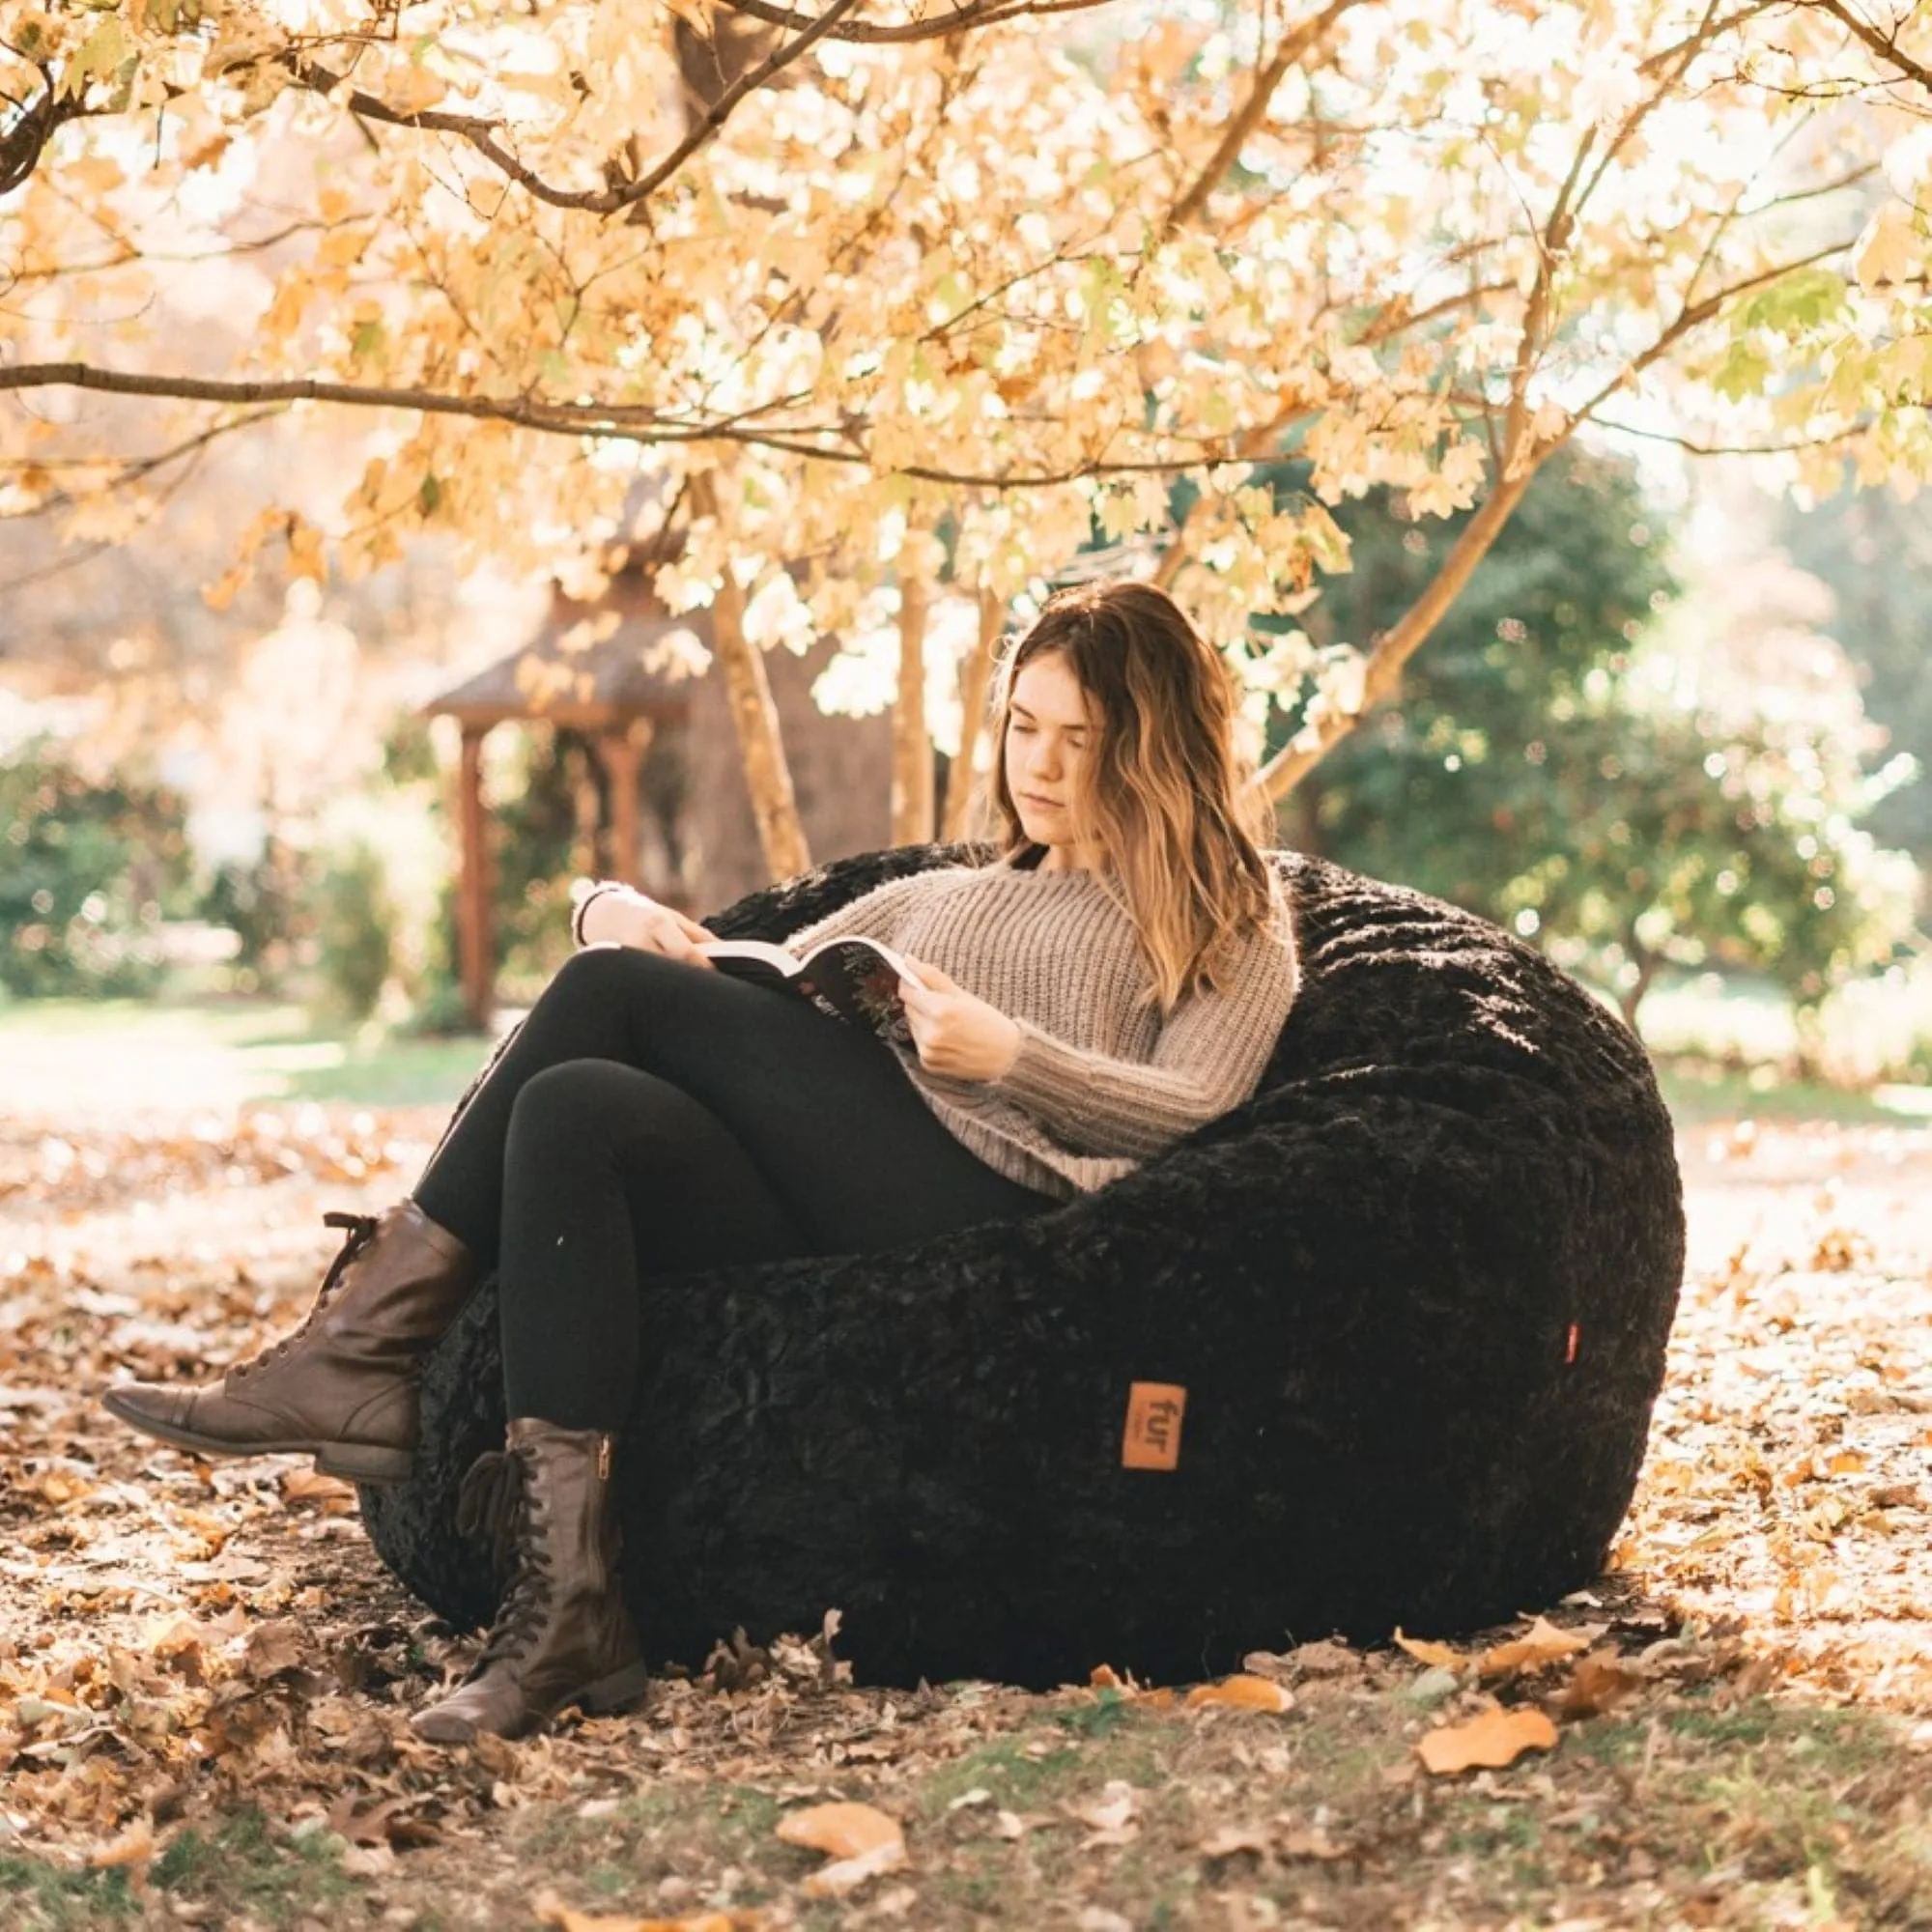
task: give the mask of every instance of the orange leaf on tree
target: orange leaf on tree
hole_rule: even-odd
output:
[[[1439,1776],[1477,1767],[1501,1768],[1511,1764],[1527,1749],[1551,1749],[1557,1741],[1556,1727],[1542,1711],[1531,1709],[1507,1710],[1495,1709],[1461,1724],[1440,1727],[1425,1735],[1415,1747],[1427,1770]]]

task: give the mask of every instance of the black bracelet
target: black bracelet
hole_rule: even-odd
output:
[[[617,882],[607,881],[596,884],[577,904],[573,912],[571,923],[571,934],[574,948],[581,949],[584,946],[583,929],[584,918],[591,903],[599,896],[622,889]]]

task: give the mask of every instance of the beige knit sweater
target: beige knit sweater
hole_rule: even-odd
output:
[[[1278,886],[1275,918],[1238,950],[1219,990],[1184,996],[1164,1025],[1154,1005],[1138,1003],[1152,984],[1130,921],[1094,872],[1079,868],[1040,871],[999,861],[984,866],[934,867],[879,887],[784,942],[796,953],[822,938],[853,932],[876,938],[901,953],[936,964],[961,986],[1019,1023],[1022,1043],[1012,1068],[997,1082],[971,1081],[926,1072],[911,1048],[894,1047],[931,1111],[967,1148],[1001,1174],[1064,1199],[1101,1186],[1253,1094],[1295,994],[1297,965],[1285,895]]]

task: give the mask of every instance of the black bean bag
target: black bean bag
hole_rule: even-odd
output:
[[[1244,1652],[1339,1633],[1356,1640],[1472,1629],[1547,1604],[1595,1578],[1634,1491],[1681,1278],[1685,1224],[1670,1123],[1643,1050],[1619,1021],[1541,955],[1483,920],[1423,895],[1284,852],[1303,958],[1303,986],[1255,1096],[1113,1184],[1038,1215],[873,1255],[804,1259],[660,1277],[645,1284],[643,1378],[619,1455],[627,1586],[653,1660],[699,1662],[719,1634],[814,1631],[833,1605],[859,1682],[911,1683],[971,1675],[1044,1687],[1108,1662],[1163,1682],[1233,1668]],[[364,1522],[381,1556],[417,1596],[459,1627],[487,1623],[498,1594],[485,1552],[455,1530],[460,1478],[503,1431],[494,1285],[487,1284],[426,1365],[418,1470],[407,1486],[362,1490]],[[722,935],[785,936],[875,884],[974,850],[920,845],[857,857],[750,896],[707,923]],[[1123,1467],[1124,1428],[1135,1383],[1186,1389],[1175,1467]]]

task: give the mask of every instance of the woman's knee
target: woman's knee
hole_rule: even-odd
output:
[[[610,1112],[613,1096],[610,1076],[616,1063],[595,1059],[572,1059],[539,1069],[525,1082],[512,1104],[510,1131],[526,1139],[535,1134],[547,1142],[559,1130],[588,1125]]]
[[[636,1146],[640,1137],[675,1141],[680,1133],[689,1130],[692,1101],[668,1084],[614,1061],[592,1058],[566,1060],[532,1074],[513,1102],[510,1122],[511,1139],[525,1148],[571,1149],[587,1154],[618,1146]]]

